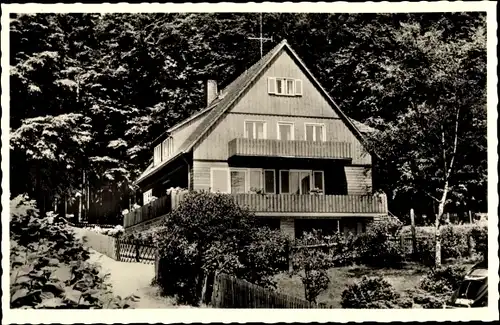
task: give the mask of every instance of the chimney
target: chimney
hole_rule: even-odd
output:
[[[207,107],[212,103],[215,98],[217,98],[218,94],[217,83],[215,80],[207,80],[206,85],[205,92]]]

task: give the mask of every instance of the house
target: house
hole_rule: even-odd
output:
[[[164,197],[168,188],[179,187],[196,190],[230,193],[238,203],[249,206],[260,221],[294,236],[312,228],[340,231],[363,232],[368,222],[387,215],[387,202],[385,194],[372,194],[372,155],[365,149],[363,135],[359,127],[363,125],[348,118],[332,100],[286,41],[284,40],[224,89],[218,92],[216,81],[210,80],[206,83],[206,107],[189,118],[170,128],[153,143],[153,162],[135,182],[143,193],[144,204],[149,203],[152,197]]]

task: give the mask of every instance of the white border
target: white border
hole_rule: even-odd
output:
[[[497,214],[498,202],[497,147],[498,143],[496,122],[498,115],[497,78],[496,69],[498,60],[496,52],[497,38],[496,1],[440,2],[401,2],[397,3],[381,2],[349,3],[345,2],[327,3],[287,3],[283,5],[275,3],[255,3],[239,4],[233,3],[203,4],[129,4],[125,3],[113,4],[55,4],[45,5],[32,3],[26,4],[2,4],[2,29],[1,34],[2,54],[2,94],[1,98],[2,108],[1,130],[2,148],[2,214],[2,250],[3,254],[2,267],[5,271],[9,268],[8,257],[4,254],[9,250],[8,233],[8,211],[5,207],[9,207],[9,151],[7,130],[9,130],[9,57],[8,53],[9,35],[9,13],[35,13],[96,12],[103,13],[146,12],[326,12],[334,13],[411,12],[440,12],[487,11],[487,53],[488,161],[489,260],[490,274],[489,308],[479,309],[433,310],[371,310],[367,311],[357,310],[261,310],[254,312],[249,310],[197,309],[137,310],[96,310],[92,311],[76,310],[8,310],[9,304],[5,289],[9,287],[9,278],[3,274],[2,279],[3,296],[2,301],[3,323],[58,323],[69,324],[75,321],[89,323],[106,323],[159,322],[163,323],[184,322],[281,322],[319,322],[332,321],[341,322],[354,321],[361,322],[370,320],[383,321],[458,321],[481,320],[485,321],[498,320],[498,292],[490,290],[498,285],[498,221]]]

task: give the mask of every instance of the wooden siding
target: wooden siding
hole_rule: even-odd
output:
[[[238,204],[243,206],[247,206],[256,213],[276,212],[279,213],[325,213],[340,214],[344,213],[349,214],[383,214],[387,213],[387,200],[385,195],[289,195],[278,195],[240,194],[234,194],[233,196]]]
[[[359,195],[368,194],[372,192],[372,176],[370,167],[358,166],[345,166],[345,171],[347,182],[347,190],[349,195]]]
[[[258,156],[281,157],[293,157],[316,158],[350,159],[352,156],[350,143],[340,142],[291,141],[287,141],[270,139],[252,139],[238,138],[230,141],[228,145],[228,157],[237,155],[242,156]]]
[[[193,154],[194,159],[228,160],[228,151],[227,146],[230,141],[236,138],[244,138],[244,123],[248,120],[264,120],[266,123],[267,135],[267,139],[277,139],[277,126],[278,122],[290,122],[294,123],[294,140],[305,141],[305,123],[320,123],[325,125],[326,129],[326,141],[350,143],[352,155],[352,164],[371,164],[371,155],[365,151],[361,143],[340,119],[331,119],[311,118],[287,116],[238,114],[232,114],[230,113],[225,115],[221,121],[207,135],[195,148]]]
[[[193,167],[192,171],[193,181],[193,190],[203,190],[210,191],[210,167],[227,168],[228,164],[224,162],[213,162],[197,161],[193,161]]]
[[[253,84],[245,96],[243,96],[232,110],[234,112],[263,113],[269,113],[285,115],[302,115],[313,116],[338,117],[327,101],[316,88],[290,56],[284,50],[275,60],[271,65]],[[268,77],[282,77],[302,80],[303,93],[302,96],[281,96],[268,94]]]

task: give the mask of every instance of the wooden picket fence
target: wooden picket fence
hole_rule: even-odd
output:
[[[299,298],[275,292],[225,274],[220,274],[215,277],[212,291],[211,304],[213,308],[267,308],[274,309],[283,308],[300,309],[321,308],[321,309],[332,308],[324,304],[314,304]]]
[[[154,264],[156,257],[156,250],[155,246],[148,242],[135,240],[136,241],[127,241],[95,232],[90,230],[79,228],[73,228],[76,234],[80,237],[84,239],[84,245],[93,249],[100,253],[105,255],[115,260],[125,262],[136,262],[148,264]]]

